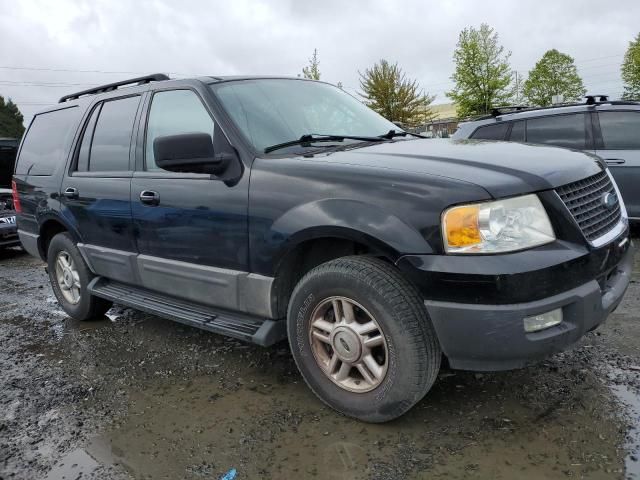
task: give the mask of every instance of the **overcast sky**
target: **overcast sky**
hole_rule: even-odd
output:
[[[265,1],[228,0],[84,1],[58,0],[54,1],[0,0],[0,95],[14,99],[29,121],[32,114],[66,93],[144,73],[165,72],[173,76],[253,74],[298,75],[314,49],[318,49],[322,79],[334,83],[341,81],[349,92],[358,91],[358,73],[382,58],[398,62],[409,76],[417,79],[426,91],[437,96],[435,103],[448,103],[444,92],[451,87],[452,56],[460,29],[485,22],[495,28],[505,49],[512,51],[511,64],[514,69],[525,74],[547,49],[554,48],[573,56],[590,93],[606,93],[618,97],[622,91],[619,68],[628,43],[640,30],[640,0],[618,0],[614,2],[566,0],[496,1],[400,1],[279,0]]]

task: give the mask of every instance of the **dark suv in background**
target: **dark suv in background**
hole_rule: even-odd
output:
[[[65,96],[59,104],[35,115],[21,145],[13,183],[19,233],[25,249],[46,261],[54,293],[65,312],[81,321],[104,313],[114,301],[210,331],[267,346],[288,338],[295,361],[308,385],[325,403],[348,415],[372,422],[388,421],[407,411],[427,393],[436,378],[443,355],[453,369],[496,370],[521,367],[563,349],[600,324],[617,307],[629,283],[632,255],[626,209],[608,169],[596,158],[577,151],[495,142],[461,142],[423,139],[407,134],[337,87],[306,79],[227,77],[169,80],[165,75],[152,75]]]
[[[17,232],[15,212],[13,208],[13,201],[11,187],[11,180],[15,165],[17,151],[19,143],[18,139],[12,138],[0,137],[0,250],[11,247],[20,246]]]
[[[496,109],[490,116],[461,124],[452,138],[459,139],[503,140],[536,144],[552,145],[595,153],[603,158],[617,182],[626,205],[631,221],[640,223],[640,102],[618,101],[609,101],[606,96],[588,96],[584,104],[562,105],[545,108],[508,107]]]

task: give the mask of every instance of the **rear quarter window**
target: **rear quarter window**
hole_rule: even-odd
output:
[[[583,150],[587,148],[587,133],[584,114],[569,114],[527,119],[526,124],[526,138],[528,143],[544,144],[568,148]]]
[[[610,112],[599,112],[599,121],[604,145],[604,149],[631,150],[640,150],[640,112]]]
[[[507,123],[497,123],[477,128],[478,129],[472,134],[471,138],[475,139],[492,140],[504,140],[506,135],[509,124]]]
[[[64,163],[73,139],[81,112],[77,106],[36,115],[33,120],[27,132],[19,154],[15,174],[20,175],[52,175],[57,168]]]

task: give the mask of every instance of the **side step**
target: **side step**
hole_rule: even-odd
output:
[[[117,303],[215,333],[225,335],[264,346],[270,346],[286,338],[286,325],[284,320],[271,320],[245,314],[222,310],[167,296],[141,288],[117,282],[101,277],[96,277],[89,283],[88,288],[91,294]]]

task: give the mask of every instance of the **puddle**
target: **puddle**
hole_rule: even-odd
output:
[[[640,379],[640,370],[635,368],[632,370],[625,370],[618,368],[611,368],[608,377],[613,383],[609,387],[617,399],[626,409],[625,416],[628,420],[629,427],[624,447],[627,453],[625,460],[625,466],[626,478],[631,479],[635,479],[640,478],[640,392],[637,391],[638,380]]]
[[[94,459],[83,449],[76,449],[66,456],[51,469],[45,480],[74,480],[91,475],[97,471],[101,465]]]
[[[634,392],[624,385],[615,385],[610,387],[616,396],[627,408],[627,412],[632,424],[628,432],[625,447],[628,453],[625,459],[625,470],[627,478],[632,479],[640,478],[640,431],[639,427],[640,423],[640,397]]]
[[[45,480],[75,480],[85,478],[93,478],[98,479],[103,478],[103,473],[112,466],[117,465],[117,462],[111,453],[109,443],[100,437],[97,437],[92,439],[86,448],[79,448],[72,451],[56,463],[45,478]]]
[[[522,383],[533,380],[522,374],[477,375],[460,373],[440,379],[433,392],[406,416],[385,425],[366,424],[342,417],[321,404],[302,382],[273,383],[273,376],[255,375],[248,381],[244,371],[240,387],[230,392],[216,377],[206,376],[175,383],[165,379],[128,393],[129,414],[103,437],[110,447],[112,462],[120,464],[135,478],[173,479],[178,478],[219,478],[232,467],[237,469],[239,478],[275,478],[282,479],[315,478],[337,480],[423,478],[429,471],[429,478],[567,478],[600,478],[597,474],[621,472],[616,425],[610,421],[609,410],[592,387],[585,387],[578,398],[557,397],[553,391],[536,400],[544,405],[529,404],[524,393],[540,390],[539,386]]]

